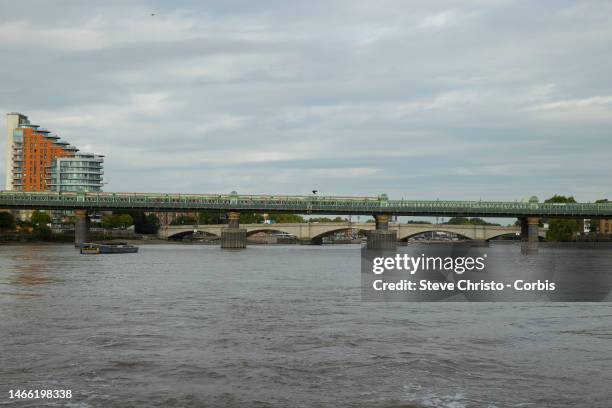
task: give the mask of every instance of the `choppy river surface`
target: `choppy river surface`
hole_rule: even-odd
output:
[[[135,407],[541,407],[611,407],[612,396],[612,305],[608,303],[362,303],[360,285],[360,252],[358,246],[253,246],[241,252],[227,252],[211,246],[155,245],[141,246],[139,254],[82,256],[70,245],[0,246],[0,406]],[[71,400],[9,400],[10,389],[71,389]],[[516,245],[505,248],[521,256]]]

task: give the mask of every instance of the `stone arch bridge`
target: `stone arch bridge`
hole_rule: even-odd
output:
[[[376,230],[376,224],[372,222],[368,223],[332,222],[328,223],[289,223],[267,224],[240,224],[240,228],[246,229],[247,235],[265,231],[286,233],[294,236],[302,242],[321,243],[322,238],[338,232],[353,229],[367,231]],[[453,233],[471,240],[489,240],[504,235],[520,235],[521,227],[465,225],[427,224],[389,224],[389,230],[396,231],[398,240],[402,241],[419,234],[432,231]],[[161,227],[158,233],[159,238],[166,239],[179,237],[195,233],[204,233],[220,237],[223,231],[228,226],[224,224],[218,225],[171,225]],[[544,238],[546,231],[540,228],[539,236]]]

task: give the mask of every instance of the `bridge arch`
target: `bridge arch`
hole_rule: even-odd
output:
[[[281,233],[288,234],[293,236],[297,236],[294,233],[288,230],[284,230],[283,228],[262,228],[258,229],[248,229],[247,232],[247,237],[251,236],[255,234],[263,232],[268,233]]]
[[[359,233],[366,232],[368,231],[368,229],[360,228],[356,226],[340,226],[338,227],[330,228],[330,229],[320,233],[311,237],[312,240],[321,240],[325,237],[333,235],[336,233],[344,231],[350,231],[355,230]]]
[[[167,237],[168,240],[180,240],[188,236],[191,236],[203,234],[205,236],[213,237],[218,239],[222,238],[218,235],[207,231],[203,231],[199,230],[195,233],[193,229],[189,230],[180,231],[168,236]]]
[[[455,235],[466,240],[473,240],[474,238],[457,232],[449,229],[441,228],[428,228],[422,230],[416,231],[412,231],[407,234],[400,236],[398,236],[398,240],[406,242],[411,238],[425,233],[434,232],[442,232]]]
[[[248,237],[261,232],[274,232],[292,235],[302,241],[311,240],[321,240],[325,237],[339,232],[352,230],[359,231],[359,235],[363,235],[364,231],[375,229],[374,223],[289,223],[287,224],[244,224],[239,227],[246,229]],[[456,235],[464,239],[490,240],[503,235],[512,235],[521,230],[517,227],[479,226],[421,224],[395,224],[390,226],[390,230],[397,231],[398,240],[403,241],[420,234],[437,231]],[[227,225],[210,225],[186,226],[167,226],[160,229],[158,236],[162,238],[177,239],[194,234],[194,229],[199,234],[204,234],[210,237],[220,237]],[[540,229],[540,237],[545,236],[546,230]]]
[[[486,238],[487,241],[493,240],[500,237],[506,236],[510,237],[514,237],[518,240],[521,240],[520,233],[518,235],[517,232],[513,232],[509,231],[510,232],[504,232],[494,233]],[[541,242],[545,241],[546,235],[546,231],[541,228],[540,228],[538,232],[538,238]]]
[[[502,237],[506,236],[507,237],[513,237],[518,239],[516,240],[520,240],[520,234],[518,234],[518,236],[516,232],[500,232],[502,233],[497,233],[488,237],[487,238],[486,240],[488,241],[496,239]]]

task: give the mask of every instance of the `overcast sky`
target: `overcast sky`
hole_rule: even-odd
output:
[[[103,1],[5,1],[0,2],[0,112],[20,111],[81,149],[105,155],[106,191],[283,193],[304,195],[317,188],[322,194],[373,195],[385,192],[393,198],[514,200],[534,194],[544,198],[556,193],[573,195],[582,202],[612,195],[612,1],[356,1]],[[4,180],[4,151],[0,151],[0,180]]]

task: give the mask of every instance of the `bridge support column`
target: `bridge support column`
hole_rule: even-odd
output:
[[[578,231],[577,231],[579,235],[583,235],[585,231],[585,219],[577,219]]]
[[[528,236],[528,225],[527,218],[519,218],[520,228],[520,234],[521,242],[527,242]]]
[[[538,251],[539,241],[539,217],[528,217],[521,219],[521,249],[523,253],[535,253]]]
[[[83,243],[87,242],[89,233],[89,219],[87,210],[74,210],[75,220],[75,246],[80,247]]]
[[[397,231],[389,231],[389,215],[385,214],[374,215],[377,229],[367,232],[367,249],[396,249],[397,245]]]
[[[240,229],[239,224],[240,214],[237,212],[228,212],[228,227],[223,230],[221,234],[221,248],[228,249],[241,249],[246,248],[246,229]]]

